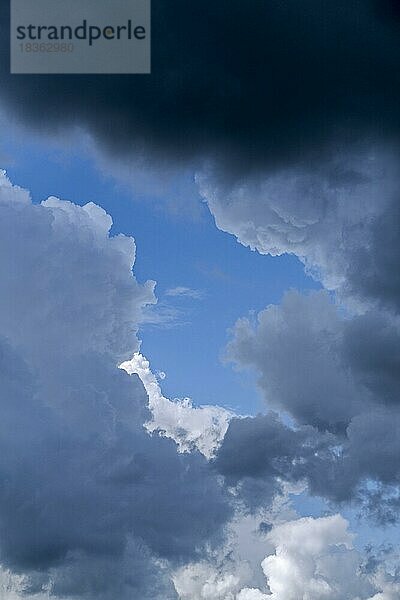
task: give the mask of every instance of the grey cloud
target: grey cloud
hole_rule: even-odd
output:
[[[253,498],[263,498],[253,490],[276,480],[307,481],[310,492],[336,502],[360,502],[371,515],[382,520],[383,509],[378,516],[369,487],[370,482],[387,509],[388,521],[398,518],[397,487],[400,483],[400,472],[397,458],[400,452],[398,433],[400,413],[397,370],[399,337],[397,317],[389,313],[370,312],[352,317],[340,313],[326,292],[315,292],[307,296],[290,291],[279,306],[271,306],[259,314],[255,325],[243,318],[235,326],[233,338],[228,347],[228,356],[240,366],[254,368],[259,375],[259,381],[268,405],[290,415],[296,421],[290,428],[268,415],[231,423],[217,458],[217,465],[228,478],[234,476],[246,499],[249,489]],[[385,491],[391,488],[395,491],[385,499]]]
[[[287,482],[295,483],[301,481],[307,481],[313,493],[325,496],[339,501],[350,498],[349,490],[357,481],[346,481],[346,490],[336,481],[338,457],[333,450],[338,440],[331,434],[324,434],[310,427],[293,428],[284,424],[277,415],[270,414],[232,420],[214,462],[215,469],[224,476],[228,486],[233,486],[244,505],[251,510],[255,510],[262,506],[268,506],[274,497],[283,493],[282,483]]]
[[[150,418],[145,390],[136,376],[131,377],[117,368],[119,360],[138,347],[137,330],[143,305],[153,301],[152,284],[138,285],[132,274],[134,243],[130,238],[109,236],[111,221],[101,209],[90,204],[82,208],[53,199],[40,205],[32,205],[26,192],[11,186],[3,174],[0,179],[1,243],[0,263],[1,281],[0,308],[1,437],[0,470],[0,560],[3,565],[28,576],[32,586],[45,589],[49,585],[54,596],[110,599],[116,597],[175,598],[167,567],[200,558],[205,548],[220,543],[232,510],[226,494],[207,461],[199,453],[179,454],[174,441],[148,435],[142,424]]]
[[[343,365],[350,365],[354,378],[370,390],[381,403],[398,405],[400,400],[400,322],[399,317],[393,317],[390,313],[370,311],[347,321],[343,333]]]
[[[353,417],[383,405],[399,405],[400,330],[398,317],[386,312],[369,311],[361,315],[345,315],[324,290],[306,295],[293,291],[285,295],[280,306],[271,305],[259,314],[255,323],[247,319],[240,319],[233,330],[233,337],[227,347],[227,357],[240,367],[255,368],[259,376],[259,383],[270,406],[289,412],[298,422],[336,431],[343,430]]]
[[[318,165],[309,165],[284,168],[273,173],[263,172],[238,180],[228,180],[212,167],[197,176],[201,192],[215,218],[218,227],[236,236],[239,242],[263,254],[280,255],[286,253],[294,254],[304,263],[307,270],[328,289],[335,291],[342,299],[364,309],[372,304],[398,312],[400,292],[397,269],[400,248],[398,200],[400,188],[398,173],[399,155],[394,149],[369,142],[351,150],[340,146],[329,160],[321,159]]]
[[[326,292],[317,292],[305,297],[295,291],[287,293],[280,306],[271,306],[259,314],[254,326],[246,319],[239,320],[234,329],[234,336],[227,349],[227,356],[238,365],[255,368],[259,376],[259,382],[268,405],[288,412],[300,423],[334,431],[344,431],[351,418],[371,403],[371,396],[366,389],[357,386],[346,365],[342,365],[342,353],[341,344],[346,323],[339,315]]]
[[[346,279],[345,289],[347,294],[376,299],[380,305],[387,305],[398,313],[399,309],[400,287],[400,275],[398,266],[400,261],[400,187],[393,192],[393,197],[390,203],[383,212],[372,219],[368,227],[369,231],[365,237],[365,243],[356,247],[352,255],[345,273]],[[379,194],[376,201],[382,202],[382,198]]]
[[[398,140],[400,122],[398,112],[399,73],[398,22],[390,10],[382,10],[382,6],[391,6],[392,0],[339,0],[333,4],[324,0],[305,0],[300,4],[295,0],[282,2],[253,0],[245,4],[238,0],[206,2],[195,8],[183,0],[154,0],[152,8],[152,77],[124,76],[13,76],[9,74],[9,5],[2,2],[0,18],[1,35],[0,70],[2,103],[31,126],[53,132],[78,125],[90,130],[98,141],[115,156],[154,153],[164,161],[203,157],[215,157],[237,175],[254,169],[300,163],[317,163],[339,144],[372,137]]]

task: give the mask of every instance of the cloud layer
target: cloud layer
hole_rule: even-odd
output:
[[[243,172],[261,165],[273,169],[278,165],[308,161],[319,162],[321,154],[329,154],[334,146],[365,138],[396,139],[399,133],[398,96],[400,83],[398,70],[399,54],[398,38],[399,26],[392,0],[340,0],[333,5],[325,0],[313,0],[278,2],[253,0],[245,5],[238,0],[208,1],[195,9],[183,0],[155,0],[152,9],[152,77],[88,76],[84,78],[73,76],[52,77],[44,76],[14,77],[9,75],[9,19],[7,2],[1,6],[1,96],[4,103],[32,126],[50,131],[61,127],[82,126],[115,155],[155,152],[163,161],[197,156],[218,159],[229,164],[231,173]]]

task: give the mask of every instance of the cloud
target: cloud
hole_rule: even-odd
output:
[[[218,570],[213,568],[210,564],[204,563],[192,565],[175,577],[175,586],[180,600],[234,600],[234,592],[237,590],[240,579],[237,574],[229,573],[221,574]]]
[[[137,332],[146,304],[154,302],[153,283],[139,285],[131,274],[135,256],[134,241],[123,236],[110,237],[111,218],[93,204],[80,207],[53,198],[35,206],[25,191],[11,185],[3,173],[0,188],[0,266],[3,290],[0,300],[0,363],[2,408],[0,474],[0,550],[4,573],[9,573],[10,593],[38,600],[48,596],[89,600],[137,597],[168,600],[177,598],[260,598],[267,593],[260,574],[261,553],[273,552],[271,518],[258,514],[285,496],[286,484],[307,481],[312,491],[337,499],[339,489],[355,489],[360,474],[379,477],[386,486],[397,476],[396,464],[389,460],[397,434],[393,412],[359,412],[357,402],[351,410],[336,408],[350,418],[345,448],[346,460],[337,453],[338,436],[343,434],[336,426],[326,433],[320,425],[286,426],[276,414],[238,419],[219,407],[193,407],[188,401],[172,402],[164,397],[146,359],[140,354]],[[336,344],[327,348],[328,356],[341,340],[351,357],[354,352],[343,332],[344,326],[324,293],[304,298],[293,295],[281,310],[266,318],[266,332],[274,324],[283,349],[285,334],[306,342],[310,332],[319,339],[320,330],[331,332]],[[372,358],[367,353],[354,360],[354,371],[371,395],[371,406],[375,407],[376,386],[363,378]],[[234,547],[227,537],[234,526],[239,540],[233,572],[229,557]],[[284,327],[293,312],[300,316],[305,328]],[[388,394],[393,377],[390,369],[385,380],[386,406],[394,404]],[[382,335],[382,344],[389,354],[394,342]],[[121,365],[131,376],[116,367],[136,349],[135,355]],[[232,523],[234,506],[238,523]],[[369,319],[364,326],[373,332]],[[260,531],[260,521],[269,523]],[[330,362],[322,355],[322,364]]]
[[[311,600],[342,600],[346,598],[353,600],[390,600],[395,597],[399,590],[398,583],[386,571],[383,562],[370,577],[364,571],[364,556],[353,548],[353,535],[348,532],[348,523],[340,514],[317,518],[306,517],[275,526],[266,538],[275,546],[275,552],[267,556],[261,564],[269,587],[268,596],[257,589],[244,588],[237,596],[237,600],[297,600],[302,597]]]
[[[267,552],[273,552],[273,546],[268,542],[264,533],[260,532],[260,523],[267,519],[272,523],[295,516],[295,512],[287,506],[286,501],[282,503],[277,502],[266,511],[262,511],[252,515],[245,515],[239,512],[228,525],[225,544],[216,551],[212,552],[200,562],[193,562],[176,570],[173,576],[174,585],[180,600],[236,600],[242,589],[251,585],[260,587],[265,585],[265,577],[261,567],[261,563]]]
[[[224,439],[216,455],[213,463],[218,472],[224,476],[226,484],[233,489],[238,503],[242,503],[243,510],[255,512],[262,507],[267,507],[285,492],[285,484],[302,485],[312,494],[320,496],[337,503],[355,501],[358,496],[359,487],[363,479],[373,474],[367,469],[363,468],[356,458],[357,452],[343,438],[330,433],[319,431],[311,426],[292,427],[286,426],[276,414],[269,413],[252,417],[232,419]],[[397,470],[393,469],[390,475],[397,477]],[[355,457],[348,457],[354,451]],[[374,464],[379,464],[379,457]]]
[[[315,519],[304,518],[275,527],[268,536],[275,546],[275,553],[266,557],[262,565],[271,593],[270,600],[297,600],[302,597],[311,600],[341,600],[345,598],[368,598],[373,589],[369,581],[358,574],[361,564],[361,556],[353,550],[352,537],[347,530],[348,523],[339,515]]]
[[[306,270],[322,283],[325,288],[334,291],[354,310],[366,310],[371,304],[399,311],[400,283],[397,267],[400,252],[398,195],[400,188],[398,172],[399,153],[390,146],[377,146],[371,141],[353,149],[339,148],[330,159],[321,158],[318,165],[298,165],[282,168],[272,173],[260,171],[238,180],[231,180],[214,168],[205,169],[197,178],[202,196],[206,200],[219,228],[236,236],[239,242],[261,253],[276,256],[286,253],[294,254],[305,264]]]
[[[292,466],[307,450],[309,436],[306,431],[296,431],[286,426],[274,415],[262,415],[255,417],[239,418],[233,419],[230,423],[223,442],[216,455],[214,464],[218,472],[225,477],[228,485],[238,487],[238,494],[251,508],[256,509],[261,505],[268,505],[273,501],[274,496],[282,492],[282,482],[286,479],[291,479],[293,470]]]
[[[35,593],[31,587],[31,582],[22,576],[16,575],[5,569],[0,569],[0,597],[5,598],[8,600],[22,600],[25,598],[29,598],[29,600],[49,600],[49,595],[48,591],[41,593]]]
[[[135,597],[168,600],[176,598],[169,570],[191,560],[200,559],[206,549],[222,543],[224,525],[232,514],[231,504],[216,474],[201,453],[179,454],[173,440],[149,434],[142,425],[151,419],[146,391],[136,374],[130,377],[116,366],[140,347],[136,334],[144,306],[154,302],[153,283],[138,284],[132,273],[135,256],[135,241],[122,235],[110,237],[111,219],[101,208],[91,204],[81,207],[53,198],[34,206],[27,192],[11,185],[3,172],[0,177],[0,267],[2,292],[0,296],[1,450],[0,465],[0,555],[3,568],[24,577],[32,595],[49,593],[55,597],[104,600]]]
[[[261,254],[295,254],[313,276],[343,304],[337,311],[325,292],[308,297],[289,294],[280,307],[267,307],[255,323],[241,319],[227,351],[236,364],[256,368],[269,406],[282,413],[230,420],[218,409],[165,400],[150,370],[137,353],[130,378],[116,367],[139,351],[138,323],[175,321],[178,314],[166,306],[154,314],[154,283],[139,285],[132,275],[136,247],[130,237],[110,236],[111,218],[93,204],[81,207],[53,198],[33,206],[27,193],[0,177],[0,267],[2,290],[0,305],[0,362],[2,406],[0,472],[0,555],[5,569],[27,577],[30,593],[103,600],[137,597],[170,600],[178,596],[169,573],[190,564],[203,565],[210,547],[220,546],[234,504],[253,512],[282,495],[285,482],[307,482],[310,492],[337,502],[360,500],[381,519],[395,520],[399,506],[398,433],[399,263],[398,160],[399,125],[398,14],[392,2],[306,0],[302,2],[205,2],[199,10],[183,0],[153,1],[153,75],[149,77],[12,77],[9,73],[8,4],[0,6],[0,74],[2,106],[31,128],[60,133],[73,127],[84,128],[113,159],[159,164],[164,177],[177,164],[199,170],[196,182],[219,227]],[[398,583],[386,576],[366,582],[356,574],[360,559],[351,547],[344,521],[337,517],[326,520],[307,520],[272,529],[269,538],[277,550],[262,564],[274,597],[344,598],[348,595],[385,600],[398,596]],[[199,594],[237,594],[241,600],[266,596],[257,582],[240,583],[226,571],[197,567],[187,579],[188,590],[202,577]],[[347,588],[336,577],[338,568],[348,575]]]
[[[270,597],[270,595],[267,595],[254,588],[247,588],[242,590],[241,590],[237,597],[237,600],[268,600]]]
[[[400,591],[400,583],[393,578],[384,573],[380,573],[375,577],[376,585],[381,591],[376,594],[368,600],[395,600],[399,597]]]
[[[195,290],[187,287],[181,286],[176,287],[168,289],[165,293],[166,296],[175,297],[185,297],[195,299],[200,299],[203,297],[203,293],[199,290]]]
[[[283,3],[253,1],[249,6],[237,1],[207,2],[195,13],[184,0],[174,0],[166,4],[160,0],[154,0],[152,31],[152,77],[98,76],[31,76],[14,77],[9,74],[9,6],[3,2],[1,9],[1,95],[3,104],[30,125],[47,131],[80,126],[88,130],[114,156],[156,154],[160,162],[191,160],[195,157],[217,158],[219,162],[228,163],[235,177],[261,165],[270,169],[283,164],[318,162],[332,148],[360,138],[398,138],[399,122],[397,102],[399,87],[398,20],[381,6],[392,6],[392,0],[341,0],[332,5],[322,0],[306,0],[300,4],[294,0]]]
[[[255,573],[254,564],[245,561],[245,555],[240,559],[240,544],[237,538],[232,539],[234,550],[226,554],[225,558],[215,557],[213,562],[204,562],[187,565],[174,576],[174,583],[180,600],[296,600],[302,599],[313,600],[390,600],[397,598],[399,590],[398,578],[392,574],[392,559],[398,560],[388,552],[376,559],[371,569],[367,567],[368,555],[354,548],[353,541],[356,536],[349,532],[349,524],[339,513],[317,518],[307,517],[276,521],[270,531],[262,540],[264,555],[261,560],[262,574],[261,583]],[[256,539],[249,536],[248,541]]]
[[[233,336],[226,353],[240,368],[247,367],[255,369],[268,406],[293,419],[293,427],[283,426],[279,419],[268,416],[232,421],[216,458],[217,467],[240,486],[244,498],[261,499],[266,492],[256,494],[252,489],[274,489],[270,482],[286,478],[294,481],[305,478],[311,492],[337,502],[348,501],[362,501],[372,516],[392,522],[398,515],[397,489],[400,482],[400,473],[396,458],[399,452],[398,431],[400,415],[398,400],[399,382],[397,364],[400,339],[398,318],[389,313],[372,311],[351,317],[338,309],[324,290],[306,295],[293,291],[286,294],[280,306],[270,306],[259,314],[255,320],[240,319],[233,330]],[[374,482],[374,496],[367,489],[370,481]]]
[[[371,406],[371,396],[365,388],[358,386],[342,357],[343,353],[341,342],[347,322],[342,318],[326,292],[316,292],[306,296],[293,291],[285,295],[281,305],[272,305],[259,313],[254,323],[246,319],[239,319],[233,331],[233,337],[227,348],[227,357],[240,367],[253,367],[259,375],[259,384],[270,407],[287,412],[300,423],[334,431],[343,430],[354,415]]]
[[[10,341],[27,346],[25,351],[33,362],[58,360],[92,350],[103,353],[107,348],[114,359],[123,358],[134,348],[138,347],[136,332],[144,307],[155,302],[153,293],[154,281],[140,287],[130,273],[135,259],[134,240],[121,235],[109,238],[112,221],[105,211],[91,203],[82,207],[50,197],[38,207],[31,204],[26,192],[10,185],[2,173],[0,188],[0,204],[4,216],[2,231],[1,250],[4,257],[3,274],[7,287],[2,296],[3,315],[1,319],[1,331]],[[18,221],[13,230],[7,226],[8,220]],[[43,341],[40,347],[36,344],[39,338]],[[97,260],[100,254],[103,260]]]
[[[209,406],[193,407],[189,398],[171,401],[163,396],[156,378],[150,369],[150,365],[146,358],[139,353],[135,353],[131,360],[123,362],[119,367],[131,375],[136,373],[142,382],[148,395],[149,401],[148,405],[153,417],[144,425],[149,432],[158,432],[163,436],[173,439],[181,452],[189,452],[196,449],[207,458],[213,457],[224,437],[230,421],[233,415],[228,411],[218,406]]]

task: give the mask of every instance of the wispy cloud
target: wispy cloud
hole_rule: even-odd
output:
[[[166,290],[165,295],[171,297],[183,297],[201,300],[204,296],[204,291],[198,290],[183,286],[178,286],[173,288]]]
[[[148,326],[166,329],[174,328],[180,326],[185,326],[191,323],[186,311],[181,310],[166,303],[162,302],[157,302],[157,304],[147,306],[142,310],[141,325],[142,328]]]

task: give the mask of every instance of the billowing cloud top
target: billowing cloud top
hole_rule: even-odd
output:
[[[245,3],[240,0],[204,1],[196,7],[184,0],[153,0],[152,5],[152,76],[73,76],[49,77],[45,76],[13,77],[9,75],[9,33],[8,2],[1,5],[1,96],[3,101],[32,125],[46,129],[61,126],[82,125],[90,129],[98,140],[118,154],[151,150],[164,159],[198,156],[221,156],[234,167],[235,172],[261,165],[272,167],[287,162],[320,161],[320,156],[341,144],[367,137],[397,139],[399,132],[398,98],[400,81],[398,66],[400,57],[398,9],[394,0],[339,0],[334,3],[324,0],[288,0],[284,2],[253,0]]]

